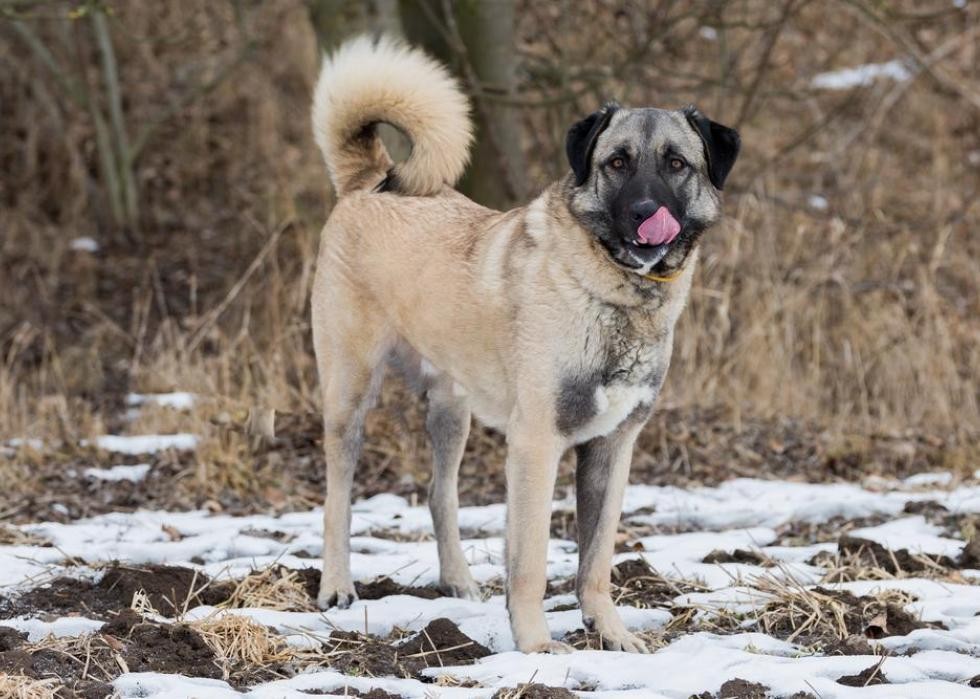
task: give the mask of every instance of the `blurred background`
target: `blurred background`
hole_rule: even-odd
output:
[[[638,447],[633,482],[709,482],[741,474],[818,480],[905,473],[937,466],[967,474],[980,465],[980,234],[980,3],[963,1],[799,0],[596,1],[546,0],[196,0],[0,0],[0,440],[35,438],[0,449],[0,513],[22,519],[64,517],[149,504],[237,510],[306,508],[322,499],[318,395],[309,328],[309,295],[318,237],[333,201],[324,167],[311,135],[308,110],[321,53],[360,31],[385,31],[422,45],[451,66],[472,98],[480,138],[461,189],[482,204],[500,208],[522,204],[568,169],[563,147],[566,128],[609,98],[631,106],[679,107],[693,102],[714,119],[741,130],[744,150],[726,188],[727,221],[708,235],[688,307],[676,332],[674,361],[656,412]],[[390,381],[370,421],[359,492],[396,492],[423,497],[429,469],[420,408],[397,381]],[[201,435],[197,452],[159,454],[145,482],[85,485],[66,473],[104,458],[83,441],[101,433],[179,432]],[[497,501],[502,489],[502,437],[475,425],[464,464],[464,502]],[[189,390],[198,398],[186,409],[126,410],[128,394]],[[275,410],[275,434],[253,426]]]

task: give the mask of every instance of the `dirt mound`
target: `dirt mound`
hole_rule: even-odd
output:
[[[940,572],[945,568],[951,569],[957,567],[957,562],[946,556],[930,556],[912,553],[906,549],[891,550],[876,542],[863,538],[844,535],[838,540],[838,550],[836,554],[820,553],[809,560],[808,564],[832,568],[832,573],[825,579],[829,582],[844,582],[850,580],[863,569],[878,569],[892,575],[915,573]]]
[[[492,655],[490,650],[462,633],[454,622],[445,618],[438,618],[429,623],[418,635],[397,647],[398,653],[406,667],[416,674],[423,668],[473,664],[475,660]]]
[[[396,582],[386,575],[367,582],[355,582],[355,589],[360,600],[375,600],[394,595],[409,595],[427,599],[433,599],[444,596],[435,586],[406,586]],[[290,571],[300,579],[308,595],[315,601],[318,594],[321,575],[321,571],[314,568],[307,568]]]
[[[862,687],[885,684],[890,684],[890,682],[880,669],[880,665],[877,665],[869,667],[855,675],[848,675],[842,676],[835,681],[838,683],[846,686],[857,687]]]
[[[759,552],[742,549],[737,549],[730,553],[719,549],[715,549],[708,554],[702,559],[702,563],[739,563],[767,567],[771,567],[774,565],[773,561],[766,556]]]
[[[325,649],[330,655],[330,666],[334,669],[349,675],[361,675],[373,677],[389,676],[408,677],[407,673],[398,661],[398,654],[394,646],[376,637],[355,632],[333,631]]]
[[[79,659],[53,649],[41,649],[33,651],[19,649],[0,653],[0,674],[22,675],[37,680],[56,678],[63,684],[65,693],[59,693],[60,696],[69,696],[81,699],[101,699],[115,694],[112,685],[106,682],[81,678],[84,669],[84,663],[80,663]]]
[[[957,564],[959,568],[980,569],[980,536],[974,536],[966,545],[960,554],[957,560]]]
[[[776,637],[818,649],[823,653],[848,655],[865,654],[871,649],[859,639],[877,639],[889,636],[902,636],[921,628],[937,628],[941,625],[919,621],[903,608],[912,598],[900,594],[875,597],[865,596],[858,597],[847,591],[818,587],[811,590],[789,591],[770,602],[761,611],[758,618],[760,630]]]
[[[549,686],[538,683],[531,684],[521,684],[514,688],[501,689],[492,695],[491,699],[575,699],[576,695],[566,688]]]
[[[99,629],[102,634],[118,639],[122,645],[120,654],[131,672],[159,672],[220,679],[224,675],[216,662],[215,654],[196,631],[182,624],[164,624],[148,621],[132,610],[126,610]]]
[[[618,604],[643,608],[671,606],[674,598],[685,593],[705,590],[688,581],[667,578],[651,568],[645,560],[638,558],[624,561],[613,567],[611,577],[613,585],[618,588],[615,596]]]
[[[0,652],[4,652],[16,649],[25,643],[28,637],[27,634],[12,628],[0,626]]]
[[[418,634],[407,641],[397,644],[376,637],[355,632],[337,631],[333,632],[324,650],[330,655],[330,666],[346,674],[376,676],[417,677],[424,668],[472,664],[475,660],[490,655],[491,651],[462,633],[452,621],[441,617],[431,622]]]
[[[718,693],[713,695],[708,692],[704,692],[694,696],[690,699],[767,699],[769,688],[763,684],[749,682],[742,679],[736,678],[727,681],[723,683]]]
[[[374,600],[393,595],[409,595],[426,599],[434,599],[444,596],[435,586],[407,586],[399,584],[387,576],[383,576],[365,583],[355,582],[355,586],[359,599],[368,600]]]
[[[228,591],[220,586],[212,586],[207,575],[188,568],[159,565],[143,567],[126,567],[115,565],[106,569],[98,583],[82,579],[60,577],[43,586],[31,589],[15,598],[0,601],[0,619],[26,615],[33,616],[48,614],[80,614],[97,619],[108,619],[114,614],[129,607],[136,592],[144,590],[151,605],[163,614],[171,614],[176,610],[183,610],[185,604],[190,608],[203,604],[218,604],[227,598]]]

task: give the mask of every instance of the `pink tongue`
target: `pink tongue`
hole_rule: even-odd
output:
[[[639,240],[643,243],[654,245],[659,245],[672,241],[680,231],[680,225],[670,213],[666,207],[662,206],[654,214],[640,224],[637,233]]]

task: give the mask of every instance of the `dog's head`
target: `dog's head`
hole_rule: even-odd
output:
[[[676,111],[654,109],[625,109],[611,103],[570,127],[565,147],[572,170],[565,187],[570,212],[594,235],[618,265],[642,274],[654,271],[668,271],[681,266],[705,230],[718,221],[722,213],[719,194],[740,150],[738,132],[710,120],[693,107]]]

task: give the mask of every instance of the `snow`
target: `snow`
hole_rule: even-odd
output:
[[[93,253],[97,252],[100,248],[99,243],[94,239],[90,237],[79,237],[72,240],[70,244],[70,249],[74,251]]]
[[[108,468],[88,468],[82,473],[85,477],[97,480],[112,482],[126,481],[133,482],[138,482],[144,479],[150,468],[150,464],[146,463],[129,465],[119,465]]]
[[[906,62],[896,59],[883,63],[871,63],[843,69],[821,73],[812,78],[811,84],[814,88],[830,90],[843,90],[871,85],[876,79],[886,78],[899,82],[907,81],[912,77],[913,72]]]
[[[812,208],[819,211],[826,211],[829,206],[829,202],[824,196],[813,194],[807,198],[808,205]]]
[[[879,526],[855,529],[849,535],[877,542],[888,548],[895,550],[906,548],[912,553],[918,553],[935,556],[942,555],[956,558],[964,547],[964,542],[940,536],[943,528],[929,523],[920,515],[893,520]]]
[[[152,405],[172,408],[178,410],[188,410],[193,407],[197,399],[195,394],[188,392],[173,392],[169,393],[147,394],[131,393],[126,396],[126,404],[131,407],[137,407],[145,405]]]
[[[864,596],[897,589],[914,597],[907,608],[927,621],[942,622],[948,629],[921,629],[906,636],[882,638],[879,645],[890,653],[881,669],[894,684],[863,688],[849,688],[834,681],[843,674],[856,674],[878,662],[879,656],[814,656],[793,644],[755,632],[720,635],[702,632],[680,635],[652,655],[581,650],[567,655],[525,655],[515,652],[504,598],[498,594],[478,602],[448,598],[426,599],[402,595],[355,602],[349,609],[310,613],[247,609],[224,610],[206,606],[187,610],[189,620],[223,614],[242,614],[277,631],[290,645],[308,649],[336,628],[388,635],[395,627],[415,632],[436,617],[449,617],[468,635],[495,653],[472,666],[429,669],[426,674],[479,681],[479,688],[450,687],[408,679],[346,676],[327,668],[239,691],[220,681],[147,673],[124,674],[113,683],[121,697],[307,697],[310,689],[344,695],[344,686],[363,691],[378,688],[407,697],[490,697],[498,689],[530,681],[566,687],[592,697],[682,697],[718,690],[723,682],[736,677],[770,687],[772,697],[807,692],[828,699],[943,696],[952,698],[976,696],[965,682],[980,673],[980,586],[910,578],[829,585]],[[835,543],[789,546],[777,544],[779,528],[791,522],[825,522],[835,517],[884,516],[885,524],[852,530],[852,535],[930,555],[955,556],[963,545],[920,516],[904,515],[903,506],[910,500],[937,500],[955,512],[980,512],[980,485],[959,484],[936,473],[901,480],[876,481],[869,487],[845,483],[815,484],[738,478],[713,487],[630,486],[626,491],[624,520],[661,532],[639,538],[640,552],[617,554],[616,562],[640,556],[665,577],[700,581],[707,591],[678,595],[673,606],[694,606],[705,616],[721,608],[750,613],[769,599],[756,587],[763,578],[790,579],[801,585],[818,585],[824,571],[805,562],[819,552],[836,550]],[[70,567],[71,558],[82,558],[93,568],[112,559],[137,564],[156,562],[196,567],[217,578],[237,578],[274,563],[295,569],[320,566],[322,512],[316,511],[235,517],[202,511],[114,513],[72,522],[25,525],[23,530],[52,542],[52,546],[0,546],[0,596],[60,575],[95,575],[93,569]],[[438,561],[428,510],[386,493],[354,504],[352,522],[352,572],[362,582],[384,574],[403,584],[429,584],[438,581]],[[503,576],[503,505],[460,508],[464,550],[476,580],[485,583]],[[1,620],[0,624],[27,631],[33,641],[48,635],[69,636],[96,632],[101,622],[79,617]],[[552,580],[573,575],[578,564],[575,543],[553,538],[548,547],[548,576]],[[618,610],[631,631],[657,631],[673,620],[669,608],[642,609],[623,606]],[[583,627],[579,610],[554,611],[575,598],[562,594],[546,601],[548,625],[555,638]],[[733,563],[703,564],[704,555],[714,551],[755,550],[776,562],[776,568]],[[173,434],[113,445],[141,451],[175,446]],[[254,529],[283,533],[276,539],[253,535]],[[386,538],[385,531],[410,536],[417,541]],[[555,502],[555,509],[570,509],[572,500]]]
[[[198,436],[187,433],[178,433],[166,435],[141,435],[137,436],[103,435],[96,438],[95,443],[97,447],[104,450],[118,453],[134,455],[152,453],[170,449],[190,451],[196,448],[198,441]],[[83,447],[88,443],[83,440]]]

